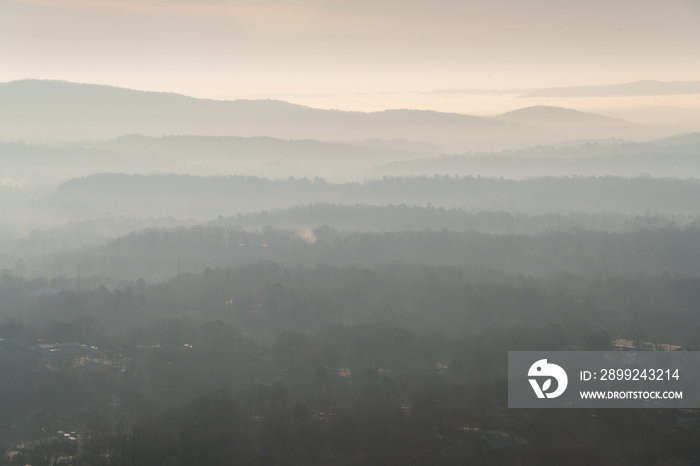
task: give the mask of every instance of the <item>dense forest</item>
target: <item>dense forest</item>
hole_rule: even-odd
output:
[[[700,420],[697,410],[520,410],[507,408],[507,351],[612,350],[616,339],[671,345],[690,351],[700,350],[700,228],[700,184],[694,178],[547,177],[521,180],[454,176],[387,177],[355,183],[331,183],[319,178],[272,180],[255,177],[103,174],[68,181],[26,203],[35,213],[55,209],[51,221],[19,237],[7,226],[0,294],[0,464],[17,465],[369,464],[571,464],[688,465],[697,460]],[[4,198],[11,206],[23,190],[4,188]]]
[[[695,415],[673,411],[577,410],[507,410],[505,403],[506,352],[512,350],[609,349],[612,339],[626,338],[698,348],[700,320],[695,310],[700,302],[698,279],[666,274],[646,279],[585,279],[566,273],[542,279],[455,267],[397,264],[375,268],[282,266],[266,262],[184,275],[149,287],[142,280],[122,283],[118,288],[31,293],[66,286],[61,281],[25,280],[5,272],[0,283],[4,320],[0,325],[3,383],[0,392],[6,449],[18,438],[26,442],[5,455],[7,464],[47,464],[68,456],[76,464],[303,464],[505,464],[681,464],[692,457],[698,438]],[[81,438],[78,448],[60,438],[46,439],[45,429],[75,433]]]
[[[51,255],[41,254],[27,255],[15,266],[35,276],[39,270],[56,275],[75,276],[80,273],[85,277],[95,276],[94,280],[145,279],[150,282],[174,276],[179,272],[196,272],[208,267],[223,267],[265,260],[283,264],[321,264],[372,267],[394,262],[459,266],[465,263],[473,268],[495,269],[508,274],[525,274],[535,277],[544,277],[556,272],[566,272],[586,277],[599,276],[651,276],[665,272],[696,275],[700,273],[700,228],[694,223],[684,229],[672,225],[651,231],[641,226],[635,231],[623,232],[590,231],[577,228],[564,232],[556,230],[558,217],[548,219],[554,223],[549,231],[538,235],[510,234],[496,235],[465,230],[363,232],[359,231],[340,231],[327,225],[309,230],[291,230],[266,227],[259,231],[247,231],[239,228],[213,225],[167,229],[149,229],[119,237],[103,245],[67,251]],[[513,221],[507,214],[492,214],[490,220],[512,227]],[[42,240],[27,242],[24,247],[42,249]],[[638,221],[644,225],[645,218]]]

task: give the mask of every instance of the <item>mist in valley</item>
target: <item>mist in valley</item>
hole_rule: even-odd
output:
[[[418,5],[358,2],[351,8],[325,2],[266,3],[193,1],[172,3],[13,1],[1,6],[0,36],[16,39],[0,81],[0,465],[146,465],[565,464],[696,465],[700,414],[697,409],[508,409],[508,351],[610,351],[628,347],[700,351],[700,92],[696,6],[675,0],[664,7],[595,1],[556,10],[545,1]]]

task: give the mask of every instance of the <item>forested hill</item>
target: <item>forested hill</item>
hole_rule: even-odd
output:
[[[3,438],[13,464],[49,464],[63,452],[71,463],[84,465],[229,464],[279,465],[462,464],[615,465],[664,465],[693,464],[677,458],[693,459],[698,442],[693,413],[668,409],[518,410],[507,409],[507,351],[612,350],[611,341],[620,338],[681,345],[691,351],[699,348],[698,280],[665,275],[645,280],[588,280],[562,274],[548,281],[479,273],[460,268],[396,264],[371,270],[348,267],[302,267],[260,263],[224,270],[207,270],[150,286],[140,281],[125,283],[111,291],[104,287],[61,292],[36,299],[29,294],[40,286],[61,286],[57,283],[2,275],[0,309],[6,317],[0,323],[0,357],[7,374],[2,386],[3,397],[12,399],[0,413],[0,420],[10,427]],[[516,447],[492,449],[490,431],[519,442]],[[79,432],[77,448],[56,436],[46,437],[57,430]]]
[[[428,177],[388,178],[357,183],[332,184],[320,179],[291,179],[276,181],[252,177],[232,176],[206,177],[170,175],[138,175],[102,174],[69,181],[58,187],[53,195],[44,201],[45,208],[52,213],[68,209],[77,212],[101,213],[112,215],[189,217],[205,220],[247,212],[263,211],[316,202],[376,205],[399,204],[464,209],[472,211],[507,211],[513,213],[617,212],[634,215],[665,213],[692,215],[700,214],[700,181],[693,179],[680,180],[676,179],[597,177],[552,177],[517,180],[486,178],[440,176]]]
[[[616,140],[532,147],[516,150],[492,152],[474,151],[458,154],[444,153],[438,146],[402,139],[386,140],[372,139],[340,143],[306,140],[257,137],[171,135],[156,137],[132,134],[105,141],[85,141],[56,144],[19,142],[0,139],[0,154],[3,160],[2,175],[5,180],[21,180],[26,187],[50,187],[69,179],[104,172],[150,174],[174,173],[205,176],[221,174],[244,175],[275,179],[321,177],[330,181],[356,181],[387,176],[431,176],[436,173],[465,176],[489,176],[516,179],[543,176],[638,176],[643,173],[656,177],[700,177],[700,133],[689,133],[670,138],[642,143],[633,143]]]
[[[566,232],[581,230],[616,232],[626,232],[646,229],[654,231],[667,227],[683,227],[691,225],[700,225],[700,215],[680,215],[655,212],[648,215],[641,213],[625,215],[618,212],[577,212],[532,214],[512,213],[505,211],[470,211],[458,208],[446,208],[430,206],[386,205],[377,206],[356,204],[351,205],[324,203],[298,205],[284,209],[238,214],[217,219],[207,223],[221,226],[238,227],[248,230],[259,230],[271,226],[284,229],[312,229],[325,224],[341,231],[359,231],[376,232],[464,230],[493,234],[539,234],[557,231]]]
[[[616,142],[575,144],[563,146],[540,146],[514,151],[503,151],[496,153],[472,152],[464,154],[417,158],[389,162],[378,166],[367,172],[371,176],[417,176],[429,173],[444,173],[465,175],[472,174],[519,179],[546,175],[553,176],[577,175],[584,176],[615,176],[632,177],[646,174],[656,177],[700,177],[700,133],[690,133],[653,142],[639,143]]]
[[[540,235],[493,235],[468,231],[385,232],[381,233],[340,232],[326,225],[306,232],[268,228],[260,232],[251,232],[229,227],[201,226],[192,228],[152,229],[126,235],[99,247],[61,253],[30,264],[44,271],[47,276],[65,275],[74,276],[78,267],[83,276],[98,275],[112,280],[144,278],[149,281],[157,281],[177,275],[178,271],[200,272],[206,268],[228,267],[260,261],[273,261],[279,264],[328,264],[342,266],[372,267],[397,262],[446,265],[498,270],[504,273],[543,277],[562,272],[588,277],[609,277],[622,276],[641,277],[658,275],[664,272],[700,276],[700,229],[694,226],[682,229],[677,228],[621,233],[595,232],[580,230],[565,233],[553,232]]]

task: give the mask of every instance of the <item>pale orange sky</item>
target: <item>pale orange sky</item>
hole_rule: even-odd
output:
[[[27,78],[54,79],[105,84],[140,89],[177,92],[193,96],[224,99],[268,97],[311,103],[320,99],[328,105],[363,110],[380,100],[380,93],[393,93],[386,105],[408,107],[429,105],[417,92],[445,89],[516,89],[579,85],[612,84],[645,79],[668,80],[700,80],[700,3],[696,0],[490,0],[379,1],[359,0],[351,2],[312,0],[235,1],[219,0],[0,0],[0,82]]]

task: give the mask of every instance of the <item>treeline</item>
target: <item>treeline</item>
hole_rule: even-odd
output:
[[[700,177],[700,161],[697,156],[699,132],[651,143],[589,143],[578,146],[539,146],[515,151],[479,152],[390,162],[371,170],[367,175],[404,177],[424,175],[428,173],[441,173],[458,174],[463,176],[474,175],[519,179],[546,176],[608,176],[631,177],[647,174],[656,177]]]
[[[363,375],[356,400],[350,408],[340,408],[327,412],[316,412],[293,400],[292,394],[281,384],[259,387],[256,394],[215,391],[196,398],[180,408],[168,410],[130,425],[117,424],[86,432],[85,446],[75,458],[75,465],[146,465],[161,464],[225,465],[377,465],[394,464],[419,465],[437,464],[448,465],[478,464],[482,465],[525,464],[552,466],[563,464],[578,466],[597,465],[685,465],[692,459],[697,433],[686,427],[676,428],[676,413],[645,410],[569,410],[556,414],[542,410],[527,414],[506,410],[496,399],[503,391],[503,383],[468,384],[450,383],[442,377],[418,376],[409,382],[418,397],[414,404],[402,404],[400,381],[369,369]],[[249,416],[252,407],[266,405],[265,416]]]
[[[5,273],[0,281],[0,350],[0,407],[0,425],[6,464],[35,464],[60,456],[71,464],[386,464],[396,460],[402,464],[504,464],[642,464],[691,459],[700,436],[687,414],[669,410],[506,410],[507,350],[609,349],[612,339],[623,338],[680,345],[689,350],[698,349],[700,286],[698,279],[664,275],[648,279],[584,279],[564,274],[541,280],[450,267],[389,265],[372,270],[348,267],[282,267],[269,262],[240,267],[187,275],[153,286],[137,280],[110,290],[103,287],[31,297],[34,287],[60,287],[66,283],[25,280]],[[73,453],[41,440],[58,430],[78,432],[78,448]],[[86,345],[85,355],[66,352],[74,343]]]
[[[495,234],[522,234],[533,235],[557,231],[587,230],[612,232],[650,230],[668,227],[681,227],[698,224],[700,217],[662,214],[655,212],[648,214],[626,215],[615,212],[570,212],[535,214],[512,213],[504,211],[470,211],[454,208],[411,206],[405,204],[376,206],[318,203],[290,207],[286,209],[249,213],[243,213],[215,220],[210,224],[224,226],[237,226],[251,231],[269,226],[285,229],[312,229],[320,225],[327,225],[342,231],[361,231],[370,232],[393,231],[430,231],[453,230],[457,231],[472,230],[476,232]]]
[[[210,220],[220,215],[227,216],[237,213],[273,210],[300,204],[326,203],[343,204],[431,206],[447,208],[460,208],[471,211],[502,211],[537,214],[556,212],[618,212],[630,215],[645,215],[648,210],[653,213],[698,215],[700,202],[700,183],[697,179],[592,177],[568,177],[515,180],[466,176],[450,176],[387,178],[356,183],[331,184],[320,178],[273,180],[242,176],[220,177],[201,177],[181,175],[137,175],[101,174],[69,181],[58,187],[53,195],[45,200],[44,208],[68,210],[77,215],[105,214],[135,216],[170,216]]]
[[[0,140],[0,152],[6,164],[3,174],[8,180],[19,180],[33,188],[54,186],[58,181],[107,171],[125,173],[162,173],[165,166],[169,172],[203,176],[228,173],[277,179],[292,176],[323,177],[335,181],[346,181],[389,176],[399,177],[431,175],[435,173],[465,176],[502,177],[517,179],[547,176],[611,176],[630,177],[646,174],[656,177],[700,177],[700,163],[697,156],[699,133],[695,133],[650,143],[609,142],[564,146],[537,146],[518,150],[494,152],[470,152],[465,154],[437,156],[443,150],[427,143],[409,141],[368,140],[344,144],[307,140],[276,139],[267,137],[164,136],[156,138],[133,134],[102,142],[62,143],[58,145],[45,145],[14,142]]]
[[[0,283],[0,312],[3,316],[44,328],[46,339],[52,341],[80,341],[87,344],[106,344],[104,338],[117,338],[156,319],[181,316],[200,321],[222,320],[256,340],[271,341],[284,331],[319,332],[335,325],[389,324],[414,332],[437,332],[452,336],[476,334],[495,326],[522,326],[530,328],[565,322],[581,327],[605,328],[620,338],[669,341],[678,345],[697,346],[695,326],[700,326],[700,317],[694,311],[700,299],[698,279],[664,274],[648,279],[616,278],[583,278],[563,273],[544,279],[509,277],[498,272],[481,271],[463,267],[392,264],[373,269],[323,266],[283,266],[266,262],[219,270],[207,269],[204,273],[186,274],[163,283],[149,286],[142,280],[125,282],[111,290],[103,286],[76,290],[74,280],[50,281],[21,279],[5,272]],[[31,293],[43,289],[54,289],[51,293]],[[62,322],[73,324],[52,326]],[[562,333],[561,342],[568,340]]]
[[[279,229],[294,230],[312,230],[320,226],[329,226],[340,231],[386,232],[415,231],[471,231],[492,234],[506,234],[535,235],[546,233],[585,230],[615,232],[629,232],[677,227],[682,228],[698,224],[699,216],[661,214],[656,212],[627,215],[611,212],[577,212],[534,214],[513,213],[502,211],[470,211],[437,207],[408,206],[404,204],[383,206],[316,203],[275,210],[249,213],[242,213],[209,221],[205,225],[256,231],[272,226]],[[110,240],[142,230],[194,225],[198,223],[191,220],[178,220],[171,217],[148,218],[118,217],[105,217],[69,222],[65,224],[33,230],[22,238],[12,238],[12,242],[6,242],[7,249],[17,257],[30,257],[103,244]],[[0,260],[0,268],[13,268],[13,260]],[[14,270],[25,274],[26,270]]]
[[[322,264],[372,267],[398,261],[414,264],[426,264],[462,266],[500,270],[508,274],[521,274],[540,277],[559,272],[566,272],[588,277],[651,276],[666,272],[698,276],[700,272],[700,229],[693,224],[685,228],[666,227],[653,231],[644,229],[619,233],[589,231],[576,229],[564,232],[552,231],[538,235],[495,235],[470,231],[417,231],[367,232],[339,231],[327,225],[310,230],[286,230],[269,227],[259,231],[248,231],[237,228],[211,225],[170,229],[150,229],[123,236],[102,246],[64,252],[54,255],[25,258],[27,274],[53,276],[61,275],[89,277],[93,275],[109,280],[144,278],[150,282],[175,276],[179,272],[199,272],[208,267],[226,267],[263,260],[275,261],[281,264]],[[506,214],[500,218],[508,223],[510,217]]]

